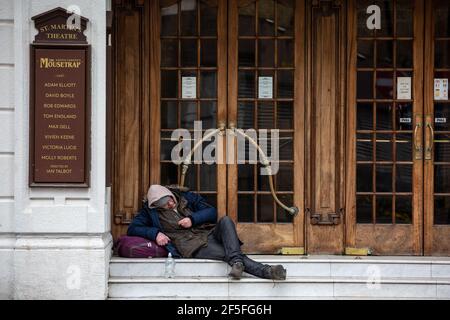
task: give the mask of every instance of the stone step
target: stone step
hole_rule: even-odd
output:
[[[253,259],[266,264],[282,264],[287,270],[288,277],[363,277],[400,278],[450,278],[450,259],[445,257],[359,257],[337,256],[249,256]],[[165,258],[141,259],[129,259],[113,257],[110,264],[110,277],[163,277]],[[200,259],[177,259],[175,269],[177,277],[222,277],[228,274],[230,267],[224,262]]]
[[[450,299],[450,278],[432,278],[426,277],[406,278],[382,278],[376,283],[370,283],[366,277],[289,277],[284,281],[276,281],[245,277],[240,280],[232,280],[225,277],[177,277],[169,279],[162,277],[109,277],[109,298],[116,299],[165,299],[169,298],[174,299],[186,298],[201,299],[260,298],[268,299],[275,297],[281,299],[309,298],[320,299],[381,299]]]

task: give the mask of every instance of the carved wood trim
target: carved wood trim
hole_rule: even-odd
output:
[[[149,69],[149,42],[148,38],[150,15],[148,2],[132,0],[115,0],[114,5],[113,41],[114,45],[113,56],[114,73],[113,78],[113,136],[112,141],[113,155],[112,214],[112,230],[115,237],[125,233],[128,225],[141,206],[143,197],[148,187],[149,175],[149,100],[148,95],[149,79],[147,70]]]
[[[311,223],[315,225],[336,225],[341,223],[341,216],[344,210],[341,202],[342,182],[342,172],[341,167],[343,163],[341,155],[343,146],[342,140],[343,112],[343,86],[341,80],[343,76],[342,62],[343,56],[340,50],[344,44],[342,38],[342,21],[344,12],[339,1],[313,1],[312,12],[312,90],[311,113],[311,150],[313,159],[311,169]]]

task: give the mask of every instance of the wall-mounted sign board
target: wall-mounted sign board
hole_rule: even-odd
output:
[[[65,22],[72,16],[60,7],[44,14],[34,17],[35,25],[39,32],[31,46],[30,65],[30,163],[29,182],[31,187],[89,187],[90,160],[90,48],[83,33],[86,28],[87,19],[80,17],[81,29],[70,29]]]

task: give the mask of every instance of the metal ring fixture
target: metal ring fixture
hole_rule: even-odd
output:
[[[241,130],[235,128],[234,125],[230,125],[230,129],[236,134],[236,133],[242,136],[250,142],[258,151],[262,159],[262,164],[266,169],[268,173],[269,182],[271,194],[273,198],[279,206],[286,210],[290,215],[295,216],[299,213],[299,209],[295,206],[289,207],[282,203],[277,196],[274,188],[273,177],[269,160],[264,152],[255,140]],[[179,185],[182,187],[184,186],[186,174],[191,163],[191,159],[193,154],[199,146],[201,146],[205,140],[207,140],[216,134],[220,132],[224,132],[226,129],[225,124],[221,124],[220,127],[206,135],[199,141],[195,144],[193,149],[189,153],[183,161],[182,173],[180,179]]]

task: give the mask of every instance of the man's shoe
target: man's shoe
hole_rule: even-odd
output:
[[[281,265],[273,265],[275,266],[270,266],[269,273],[270,275],[270,279],[277,280],[285,280],[286,278],[286,269]]]
[[[244,271],[244,266],[242,262],[235,262],[232,266],[232,268],[229,274],[232,278],[237,280],[241,279],[243,271]]]

